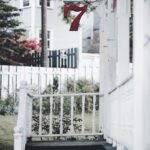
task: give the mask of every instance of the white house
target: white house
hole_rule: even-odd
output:
[[[80,62],[85,58],[82,58],[82,52],[88,52],[91,46],[88,44],[92,41],[87,40],[89,36],[91,40],[93,39],[94,25],[94,14],[92,11],[89,15],[85,13],[81,19],[81,26],[80,26],[78,31],[69,31],[70,27],[70,24],[66,24],[63,20],[63,13],[61,8],[64,4],[65,3],[61,0],[48,0],[47,5],[47,22],[48,46],[48,50],[56,50],[61,49],[74,48],[75,47],[79,49],[79,56]],[[40,0],[11,0],[10,3],[22,10],[21,13],[19,20],[22,22],[21,27],[25,28],[26,29],[26,33],[25,38],[30,39],[40,40],[41,36],[41,7]],[[98,54],[92,54],[90,60],[95,61],[95,58],[97,62],[97,60]],[[99,40],[97,40],[98,44],[97,45],[97,50],[95,51],[99,52],[98,46],[99,42]],[[85,55],[84,53],[84,57],[87,57]],[[89,58],[88,54],[87,58]]]
[[[77,32],[70,32],[69,29],[70,25],[62,21],[63,17],[63,12],[61,12],[61,7],[63,6],[63,1],[52,1],[48,0],[47,7],[47,20],[48,44],[48,48],[49,50],[58,49],[62,49],[74,47],[80,47],[81,43],[79,42],[81,41],[80,37],[83,37],[79,34],[81,34],[81,30],[80,30]],[[12,0],[13,4],[17,7],[21,9],[21,14],[19,19],[22,23],[21,27],[25,28],[26,30],[26,38],[29,39],[35,39],[39,40],[41,35],[41,11],[40,0]]]

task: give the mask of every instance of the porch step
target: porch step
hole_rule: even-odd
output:
[[[111,144],[109,144],[104,141],[68,141],[66,142],[28,142],[26,145],[26,150],[61,150],[59,149],[64,150],[116,150],[116,148],[113,148]]]

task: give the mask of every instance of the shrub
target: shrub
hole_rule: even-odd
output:
[[[9,96],[5,99],[0,101],[0,114],[3,115],[12,115],[17,113],[16,106],[14,100],[14,99],[11,95],[7,95]]]
[[[55,134],[59,134],[60,132],[60,116],[55,117],[57,116],[53,117],[52,128],[53,129],[52,133]],[[48,116],[43,116],[42,119],[42,135],[43,133],[45,134],[49,134],[49,120]],[[70,127],[71,123],[70,117],[69,117],[66,115],[64,115],[63,118],[63,133],[66,133],[70,131]],[[33,119],[35,123],[33,125],[33,129],[32,127],[33,133],[34,131],[37,135],[39,131],[39,114],[38,116],[37,114],[33,116]],[[74,131],[77,132],[81,131],[81,121],[83,121],[79,118],[75,117],[73,119],[74,125],[73,123],[74,129]]]
[[[98,84],[94,84],[91,82],[87,80],[79,80],[75,82],[71,79],[67,81],[64,88],[66,88],[69,93],[74,93],[72,92],[76,91],[76,93],[94,93],[99,92],[99,86]],[[44,90],[43,94],[48,94],[52,93],[52,89],[53,89],[53,93],[57,93],[58,91],[58,79],[59,78],[55,77],[53,82],[54,84],[53,86],[49,84],[45,90]],[[85,106],[85,110],[88,114],[89,113],[92,111],[93,107],[93,100],[91,96],[86,96]],[[76,113],[81,113],[82,109],[82,97],[80,96],[76,96],[75,99],[75,107]],[[66,114],[69,114],[70,112],[70,97],[64,97],[64,110]],[[54,97],[55,112],[54,112],[56,116],[58,114],[60,107],[60,98],[58,97]],[[98,111],[99,105],[98,98],[97,96],[96,104],[96,108]],[[48,102],[44,102],[44,107],[46,107],[50,105],[46,103]],[[74,90],[74,85],[76,85],[76,90]]]
[[[50,104],[49,99],[45,99],[47,98],[43,99],[42,112],[42,134],[49,134],[49,122],[50,108]],[[59,134],[60,132],[60,108],[60,104],[58,99],[54,99],[53,107],[52,111],[53,115],[52,122],[52,129],[53,129],[52,133],[55,134]],[[38,99],[34,99],[33,102],[33,120],[32,131],[37,134],[39,133],[39,117],[40,107]],[[66,133],[70,131],[71,120],[67,110],[68,109],[64,109],[63,118],[63,133]],[[74,117],[73,120],[74,131],[77,132],[81,131],[81,119],[77,117]],[[57,140],[61,138],[58,138],[54,140]]]
[[[74,83],[76,86],[76,92],[79,93],[87,93],[91,92],[89,93],[99,92],[99,86],[98,84],[94,84],[87,80],[80,80],[76,81],[76,82],[75,84],[73,80],[69,80],[69,82],[67,84],[67,89],[69,92],[73,92],[74,90]],[[85,111],[88,113],[92,111],[93,107],[93,101],[91,96],[86,96],[85,99],[86,97],[85,106]],[[81,113],[82,109],[81,110],[82,106],[82,97],[80,96],[76,98],[76,109],[77,113]],[[96,102],[96,109],[98,109],[98,99]]]
[[[99,85],[98,84],[94,84],[91,82],[87,80],[79,80],[75,82],[74,81],[70,79],[67,83],[67,90],[70,92],[74,92],[74,85],[75,83],[76,87],[75,91],[78,93],[82,93],[95,92],[99,92]]]
[[[58,78],[56,75],[53,79],[53,85],[49,84],[43,92],[43,94],[47,94],[56,93],[58,92],[59,83],[58,85]]]

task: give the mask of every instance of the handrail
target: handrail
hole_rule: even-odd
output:
[[[59,94],[61,93],[51,94],[43,94],[45,95],[39,94],[33,94],[29,93],[27,94],[28,96],[33,98],[34,96],[34,98],[41,97],[53,97],[64,96],[68,97],[73,96],[86,96],[91,95],[91,96],[95,95],[99,95],[100,97],[104,97],[104,94],[98,93],[63,93]],[[107,93],[110,94],[117,90],[117,89],[121,87],[127,83],[133,78],[133,74],[131,75],[121,82],[111,90]]]
[[[121,82],[111,90],[108,92],[108,94],[112,94],[114,92],[119,88],[126,84],[127,83],[133,78],[133,74],[129,76],[127,78]]]
[[[34,96],[34,98],[39,97],[53,97],[64,96],[68,97],[73,96],[87,96],[91,95],[89,96],[100,95],[98,96],[102,97],[105,95],[98,93],[63,93],[65,94],[61,93],[63,94],[58,93],[54,94],[47,94],[41,95],[43,94],[39,95],[41,94],[34,94],[28,93],[28,96],[33,98]]]

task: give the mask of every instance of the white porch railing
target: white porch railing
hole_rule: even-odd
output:
[[[105,95],[103,100],[102,98],[102,106],[103,110],[102,114],[104,114],[102,125],[104,135],[108,142],[113,144],[113,146],[117,146],[117,149],[120,150],[127,148],[128,149],[132,149],[133,147],[133,140],[134,136],[133,129],[133,125],[134,115],[133,117],[134,109],[134,94],[133,81],[133,77],[131,76],[128,78],[113,89],[106,95]]]
[[[14,140],[14,150],[25,150],[25,145],[28,137],[29,138],[53,137],[68,136],[78,136],[97,135],[101,135],[101,126],[100,122],[101,114],[101,104],[100,106],[101,101],[101,97],[104,97],[98,93],[87,93],[59,94],[36,95],[29,94],[29,90],[26,83],[23,83],[20,90],[20,95],[19,108],[17,126],[15,129]],[[55,124],[53,124],[53,120],[57,115],[58,123],[58,131],[55,133],[53,128]],[[69,118],[69,122],[67,131],[64,131],[64,125],[65,125],[64,121],[65,117],[66,114],[68,118]],[[36,109],[37,120],[36,125],[37,129],[36,131],[32,131],[35,123],[34,116],[34,112]],[[80,121],[76,124],[81,128],[76,131],[75,130],[75,117],[78,117]],[[56,102],[56,97],[59,102],[58,109],[57,108],[58,113],[56,115],[55,111],[56,105],[53,104]],[[47,128],[46,133],[43,128],[44,124],[47,124]],[[89,114],[85,111],[89,111],[86,108],[87,105],[90,110]],[[43,119],[45,117],[49,120],[46,122],[44,122]],[[44,112],[44,108],[45,109],[48,108],[48,112],[47,110],[45,114]],[[67,107],[68,112],[66,113],[65,111],[66,107]],[[79,112],[77,113],[76,113],[78,108],[80,108]],[[90,125],[90,129],[89,126],[87,129],[86,124]],[[78,102],[78,106],[76,107],[77,102]],[[87,121],[87,115],[88,117],[88,124]],[[43,104],[47,101],[45,105]],[[66,101],[68,105],[67,106],[66,105]]]

